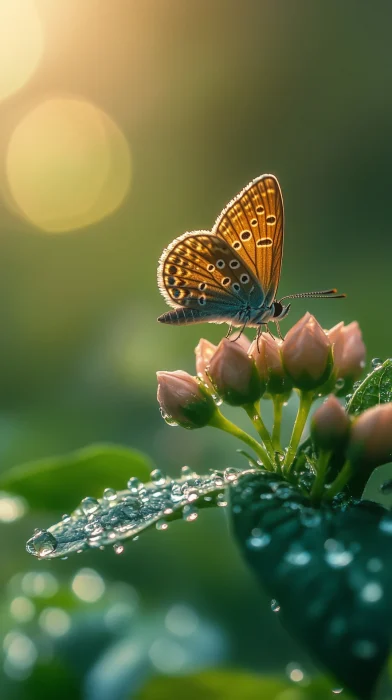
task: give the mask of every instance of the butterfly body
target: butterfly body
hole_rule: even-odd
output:
[[[159,322],[179,325],[204,322],[227,323],[231,326],[243,327],[248,326],[259,327],[272,321],[278,322],[288,313],[290,305],[283,305],[276,297],[280,275],[283,251],[284,219],[282,194],[277,179],[272,175],[263,175],[250,182],[223,210],[211,231],[197,231],[186,233],[174,240],[162,254],[158,269],[158,285],[163,296],[173,309],[158,318]],[[336,289],[325,293],[329,295]]]

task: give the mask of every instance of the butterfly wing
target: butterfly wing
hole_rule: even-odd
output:
[[[227,205],[218,218],[211,233],[226,241],[244,262],[259,281],[264,294],[263,304],[268,307],[274,301],[280,277],[283,249],[284,227],[284,216],[282,195],[278,181],[273,175],[264,175],[255,179],[246,187]]]
[[[176,310],[159,317],[160,322],[173,323],[193,323],[206,321],[225,322],[240,325],[243,313],[248,305],[258,307],[262,301],[263,295],[259,282],[247,265],[236,253],[228,243],[206,231],[182,234],[162,254],[158,269],[158,286],[165,299]]]

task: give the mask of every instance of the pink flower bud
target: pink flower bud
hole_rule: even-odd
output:
[[[190,429],[202,427],[208,424],[216,410],[216,406],[212,398],[205,389],[201,386],[197,380],[186,372],[179,370],[173,372],[163,371],[157,372],[158,385],[157,396],[162,415],[169,423],[174,422],[186,428]]]
[[[352,382],[356,381],[361,374],[365,365],[366,353],[366,349],[362,339],[362,334],[358,324],[355,320],[345,327],[342,321],[327,332],[330,341],[333,345],[334,363],[334,374],[337,379],[341,378],[348,379]]]
[[[307,313],[288,332],[281,346],[281,350],[284,368],[289,375],[293,382],[294,386],[304,390],[311,390],[321,386],[330,376],[332,368],[332,351],[331,344],[326,334],[316,320],[311,314]]]
[[[227,339],[223,339],[220,343],[216,351],[213,356],[207,371],[214,386],[219,395],[226,403],[237,406],[253,403],[260,398],[265,388],[265,384],[261,379],[256,368],[253,358],[249,357],[244,349],[237,342],[233,342]]]
[[[205,370],[209,365],[212,358],[217,348],[218,347],[206,339],[202,338],[199,342],[195,349],[196,361],[196,371],[198,376],[203,379],[204,383],[211,384]]]
[[[281,356],[281,346],[282,342],[266,333],[262,333],[258,341],[256,339],[249,348],[249,353],[253,358],[256,364],[257,369],[261,378],[266,385],[266,390],[270,395],[288,393],[292,387],[292,383],[289,378],[284,369]]]
[[[349,457],[353,463],[355,463],[373,468],[392,461],[392,403],[387,403],[383,404],[379,404],[367,410],[358,417],[353,423],[349,445]]]
[[[330,395],[326,400],[314,413],[311,420],[311,434],[313,439],[317,446],[325,450],[335,450],[342,447],[348,438],[350,426],[350,420],[345,411],[335,396]]]

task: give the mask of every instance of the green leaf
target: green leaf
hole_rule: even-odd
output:
[[[169,522],[181,518],[191,522],[197,518],[199,509],[214,506],[227,506],[227,500],[222,492],[242,474],[241,470],[229,468],[223,472],[213,472],[207,475],[199,475],[184,466],[181,478],[173,480],[165,476],[157,470],[151,474],[153,480],[145,484],[137,481],[127,490],[117,491],[109,488],[102,499],[85,499],[71,515],[46,530],[38,530],[27,543],[26,548],[29,553],[40,558],[51,558],[67,556],[72,553],[108,545],[118,547],[125,540],[133,538],[154,525],[159,529],[166,529]]]
[[[255,700],[259,698],[267,700],[294,700],[331,700],[331,689],[324,680],[316,680],[303,687],[299,687],[285,680],[262,676],[239,671],[215,670],[187,676],[171,677],[158,676],[152,679],[138,694],[138,700],[160,700],[164,698],[194,700]]]
[[[324,505],[321,509],[313,509],[304,496],[277,476],[253,473],[240,479],[237,486],[232,488],[231,510],[235,534],[246,559],[255,572],[261,584],[273,598],[279,602],[282,622],[324,668],[329,670],[343,685],[363,700],[371,698],[373,689],[387,658],[392,628],[392,573],[391,558],[392,536],[392,515],[379,505],[363,501],[342,507]]]
[[[347,406],[348,413],[352,415],[357,415],[369,408],[381,403],[387,403],[392,402],[392,359],[388,359],[381,365],[372,371],[357,387],[350,400]]]
[[[87,494],[94,497],[101,496],[104,488],[109,485],[116,489],[122,486],[132,475],[143,481],[148,480],[151,469],[151,464],[148,458],[141,453],[127,448],[108,444],[96,444],[65,455],[27,463],[11,468],[0,475],[0,489],[24,497],[32,509],[47,511],[61,510],[66,511],[72,508]]]

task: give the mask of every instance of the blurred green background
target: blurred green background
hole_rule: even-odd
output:
[[[0,13],[0,446],[2,470],[21,462],[60,453],[98,441],[118,442],[147,452],[156,465],[175,476],[184,463],[200,471],[242,464],[235,441],[208,430],[191,432],[165,426],[156,405],[156,369],[194,369],[193,349],[201,334],[215,342],[223,335],[222,326],[172,328],[156,324],[156,317],[167,308],[156,286],[156,265],[163,248],[183,231],[210,228],[221,209],[249,180],[267,171],[277,175],[283,190],[286,214],[286,241],[280,295],[335,286],[348,294],[346,301],[296,301],[283,331],[309,309],[325,327],[358,319],[371,357],[390,355],[389,305],[392,240],[390,235],[392,94],[391,3],[330,0],[240,0],[1,0]],[[282,674],[293,660],[311,669],[309,662],[285,633],[235,551],[223,512],[208,512],[193,525],[173,525],[166,533],[148,533],[122,555],[96,552],[64,562],[33,562],[23,548],[34,527],[54,523],[62,514],[54,510],[48,514],[31,513],[14,523],[0,523],[2,558],[0,585],[4,633],[25,634],[25,651],[39,626],[37,618],[43,597],[33,613],[12,613],[12,599],[35,597],[22,575],[34,569],[56,577],[56,609],[71,609],[79,629],[51,636],[40,616],[48,653],[23,670],[4,665],[2,698],[40,698],[52,675],[65,679],[56,693],[99,700],[98,685],[118,671],[103,653],[129,634],[135,635],[133,651],[120,651],[112,658],[130,659],[144,639],[149,671],[136,670],[127,686],[132,698],[148,673],[184,671],[170,665],[177,652],[165,656],[150,650],[170,627],[165,616],[174,610],[180,620],[194,614],[199,630],[189,669],[219,665]],[[92,567],[107,587],[94,603],[80,600],[69,586],[81,567]],[[130,624],[114,632],[105,620],[110,598],[121,584]],[[110,685],[112,699],[125,697],[123,685],[117,694]]]

